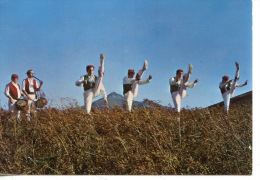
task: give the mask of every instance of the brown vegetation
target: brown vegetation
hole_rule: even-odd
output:
[[[87,115],[85,111],[79,108],[71,108],[60,110],[50,108],[39,111],[35,118],[29,123],[25,121],[18,123],[8,123],[8,115],[7,111],[1,111],[0,136],[0,174],[53,174],[74,175],[72,174],[111,175],[118,174],[127,175],[153,174],[168,175],[194,174],[215,175],[223,174],[234,175],[250,175],[252,171],[252,106],[233,105],[228,115],[223,114],[223,108],[217,107],[206,109],[183,110],[179,116],[171,110],[165,108],[143,109],[137,109],[130,113],[126,112],[119,107],[115,107],[111,109],[94,109],[92,115]]]

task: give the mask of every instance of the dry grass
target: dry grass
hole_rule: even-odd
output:
[[[184,174],[193,174],[216,175],[220,174],[231,175],[250,175],[252,171],[252,152],[248,146],[252,146],[252,105],[248,106],[233,105],[228,116],[223,114],[222,107],[207,109],[196,109],[183,111],[179,116],[170,110],[159,107],[155,109],[138,109],[131,113],[123,111],[119,106],[112,109],[94,110],[91,117],[85,111],[76,107],[60,110],[50,108],[40,111],[31,123],[7,123],[8,115],[7,111],[1,111],[0,138],[0,174],[32,174],[36,175],[55,174],[71,175],[75,174],[110,175],[129,174],[133,175],[146,174],[152,175],[157,174],[177,175]]]

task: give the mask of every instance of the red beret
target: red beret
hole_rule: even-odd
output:
[[[178,69],[176,72],[177,75],[179,73],[182,72],[184,71],[182,69]]]
[[[228,76],[223,76],[222,79],[227,81],[229,78]]]
[[[29,70],[28,70],[26,74],[28,74],[32,71],[34,70],[31,69]]]
[[[134,69],[129,69],[128,72],[128,74],[135,74],[135,73]]]
[[[94,68],[94,66],[92,65],[88,65],[87,67],[86,65],[86,70],[90,69],[91,68],[95,69]]]
[[[12,74],[11,77],[11,79],[19,78],[17,74]]]

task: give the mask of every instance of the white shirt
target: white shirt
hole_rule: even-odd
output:
[[[85,75],[82,75],[79,80],[75,82],[75,85],[78,86],[82,86],[83,83],[82,83],[84,80],[85,79]],[[88,76],[89,78],[90,83],[91,82],[95,82],[95,76],[90,76],[92,77]]]
[[[182,82],[182,79],[177,80],[177,78],[175,77],[171,77],[169,80],[169,84],[172,85],[178,84],[179,86]],[[185,86],[186,87],[192,88],[197,84],[193,82],[191,83],[187,82],[184,84]]]
[[[75,85],[80,87],[81,86],[83,85],[82,81],[83,82],[85,78],[85,75],[82,75],[79,80],[75,82]],[[103,86],[100,90],[100,92],[102,95],[105,101],[106,99],[107,101],[107,96],[104,86],[102,85]],[[95,76],[91,76],[89,79],[90,82],[95,82]],[[90,89],[84,92],[85,93],[87,94],[92,91],[92,89]]]
[[[13,83],[15,82],[10,82],[16,87],[18,95],[18,98],[22,97],[21,96],[21,88],[20,90],[18,84]],[[5,95],[8,96],[6,97],[11,96],[9,92],[10,92],[10,89],[9,84],[7,84],[5,90]]]
[[[223,87],[227,86],[228,83],[226,82],[222,82],[222,80],[219,84],[219,88],[225,88]],[[242,87],[245,85],[241,84],[236,84],[236,87]],[[231,81],[230,86],[231,88],[232,83]]]
[[[123,84],[132,84],[137,80],[134,78],[128,78],[128,76],[127,76],[123,78]],[[145,80],[141,80],[139,81],[139,85],[147,84],[152,80],[148,78]]]
[[[33,80],[35,79],[32,78],[28,78],[29,86],[29,91],[32,92],[36,91],[34,88]],[[24,87],[26,87],[25,84],[26,84],[25,79],[24,79],[22,83],[22,89],[24,92],[26,88]],[[37,81],[36,82],[36,88],[39,88]]]

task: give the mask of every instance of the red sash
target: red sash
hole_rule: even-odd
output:
[[[17,99],[18,97],[18,91],[16,87],[14,86],[12,82],[10,83],[9,84],[9,93],[12,98]],[[20,87],[18,83],[19,90],[20,92]]]

